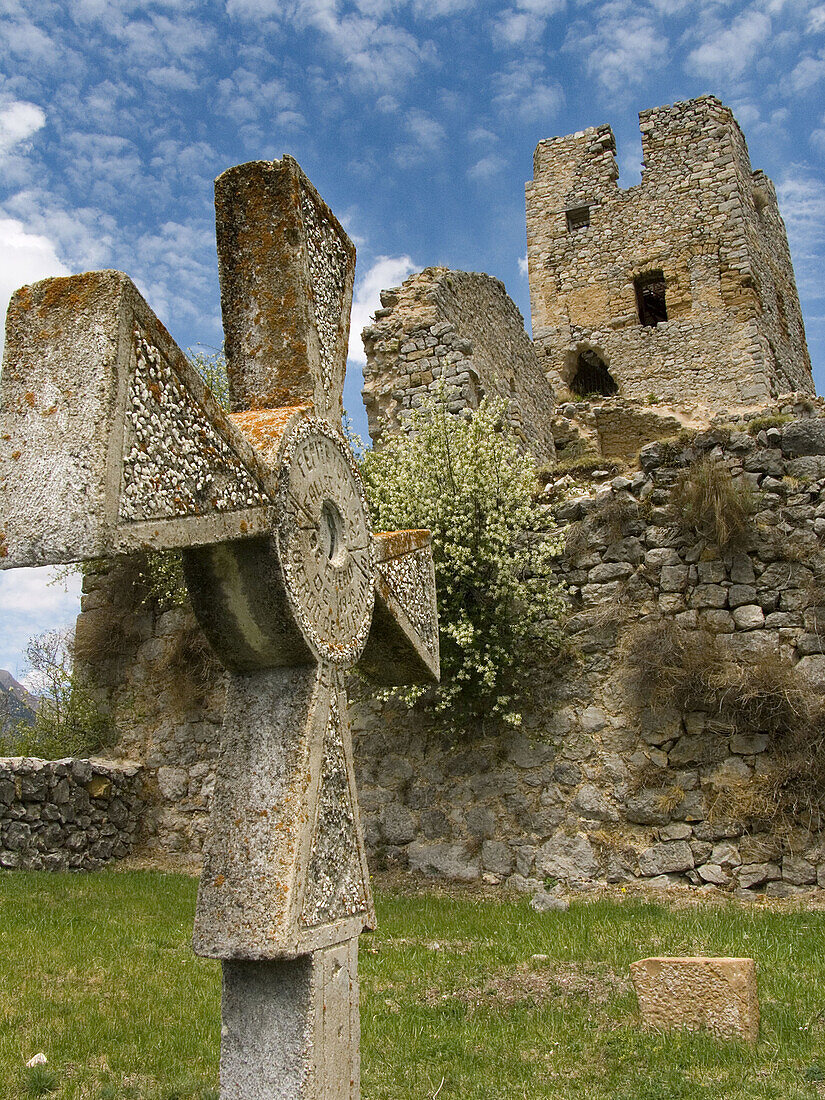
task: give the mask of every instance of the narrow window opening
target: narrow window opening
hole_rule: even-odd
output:
[[[570,388],[573,393],[580,396],[596,395],[605,396],[612,396],[618,393],[618,385],[601,358],[595,352],[587,350],[580,353],[577,358],[575,373],[570,384]]]
[[[567,210],[566,214],[567,222],[567,227],[570,232],[586,228],[590,225],[590,206],[583,206],[576,208]]]
[[[639,319],[643,326],[652,327],[668,320],[665,297],[665,281],[662,271],[652,271],[639,276],[634,281]]]

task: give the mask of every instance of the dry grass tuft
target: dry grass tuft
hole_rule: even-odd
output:
[[[747,544],[753,533],[752,518],[756,510],[756,499],[748,483],[741,479],[734,479],[724,462],[712,456],[704,456],[680,473],[672,490],[670,504],[676,526],[687,536],[704,538],[724,551],[740,548]]]
[[[167,663],[170,695],[177,708],[183,711],[202,705],[210,693],[218,687],[222,677],[222,669],[204,634],[196,624],[173,635]]]
[[[726,802],[718,809],[728,818],[742,821],[771,820],[783,814],[790,818],[802,814],[817,822],[825,812],[825,700],[796,671],[788,659],[766,652],[745,662],[737,659],[716,634],[706,630],[687,630],[670,620],[653,620],[635,624],[626,631],[620,646],[629,700],[640,710],[689,712],[696,711],[706,714],[705,735],[707,742],[706,763],[725,755],[728,736],[768,735],[770,752],[765,757],[764,771],[739,788],[725,788]]]

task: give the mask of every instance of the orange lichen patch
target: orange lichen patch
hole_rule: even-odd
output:
[[[431,532],[426,529],[411,529],[399,531],[376,533],[374,539],[377,561],[382,562],[428,547],[431,541]]]
[[[309,405],[294,405],[276,408],[255,409],[229,414],[229,418],[238,428],[248,443],[258,450],[265,451],[270,450],[279,443],[287,426],[296,414],[309,411]]]
[[[12,456],[11,454],[12,459],[16,460],[20,458],[22,452],[19,450],[12,452]]]
[[[27,392],[24,396],[24,400],[30,407],[34,407],[36,400],[35,394],[32,392]]]
[[[46,317],[52,310],[69,308],[73,313],[84,309],[100,286],[101,280],[99,272],[90,272],[66,277],[56,277],[47,281],[42,294],[42,298],[38,312],[41,317]]]
[[[218,887],[222,886],[226,880],[224,874],[219,874],[214,881],[214,886]]]

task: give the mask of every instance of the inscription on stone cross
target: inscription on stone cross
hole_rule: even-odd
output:
[[[223,966],[221,1088],[223,1100],[355,1100],[360,1093],[357,936],[375,921],[358,809],[343,675],[358,662],[384,684],[438,679],[438,639],[432,555],[425,530],[372,535],[358,467],[339,429],[355,256],[351,241],[293,159],[254,163],[232,168],[216,181],[217,237],[232,412],[225,415],[125,274],[107,271],[44,281],[16,292],[10,305],[0,391],[0,568],[53,564],[146,549],[181,548],[189,593],[202,628],[230,674],[212,815],[195,920],[195,952],[221,960]]]

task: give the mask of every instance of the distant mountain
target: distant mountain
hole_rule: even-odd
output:
[[[38,703],[37,697],[28,692],[8,671],[0,669],[0,731],[9,726],[14,725],[21,721],[28,725],[33,725]]]

